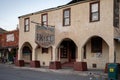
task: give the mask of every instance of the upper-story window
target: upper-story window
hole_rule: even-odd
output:
[[[15,37],[14,33],[10,33],[12,34],[7,34],[6,37],[6,42],[14,42],[15,38]]]
[[[68,9],[63,10],[63,26],[70,26],[70,8]]]
[[[44,25],[48,25],[48,14],[46,13],[47,14],[42,14],[41,19],[41,24]]]
[[[29,31],[30,27],[30,19],[29,18],[25,18],[24,21],[24,31],[27,32]]]
[[[92,2],[94,3],[90,3],[90,22],[93,22],[101,20],[100,19],[100,2]]]

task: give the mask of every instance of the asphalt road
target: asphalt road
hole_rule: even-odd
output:
[[[37,71],[26,69],[15,68],[7,66],[3,64],[0,64],[0,80],[90,80],[90,76],[89,78],[89,76],[85,76],[74,74],[66,74],[62,73],[48,72]],[[92,80],[98,80],[96,79],[91,79]]]

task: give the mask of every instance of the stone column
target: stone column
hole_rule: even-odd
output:
[[[114,41],[110,43],[112,44],[109,45],[109,62],[107,63],[106,64],[104,72],[107,73],[108,71],[108,64],[110,63],[114,63],[115,58],[114,60],[115,56],[115,46]]]
[[[37,55],[36,52],[36,48],[33,48],[32,53],[32,59],[31,64],[30,62],[31,67],[37,68],[40,67],[40,61],[37,60],[36,55]]]
[[[25,66],[24,65],[24,60],[22,60],[22,53],[20,49],[19,48],[17,55],[18,53],[17,58],[19,58],[15,61],[15,65],[21,67]]]
[[[77,52],[78,55],[75,63],[74,64],[74,70],[79,71],[87,71],[87,63],[83,61],[83,48],[79,46],[78,49],[78,54]]]
[[[18,60],[21,60],[22,58],[22,54],[19,48],[18,53]]]
[[[113,45],[109,47],[109,63],[114,63],[114,53],[115,53],[114,49],[114,45]]]
[[[58,55],[56,53],[55,46],[52,46],[52,58],[53,56],[52,61],[56,61],[57,57],[56,55]]]
[[[52,60],[49,65],[49,68],[52,69],[61,69],[61,62],[59,61],[57,61],[57,54],[58,54],[56,50],[57,50],[55,46],[52,46],[52,53],[51,57],[52,55]]]

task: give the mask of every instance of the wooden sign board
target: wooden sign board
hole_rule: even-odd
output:
[[[44,48],[47,48],[53,45],[54,45],[55,41],[55,28],[54,27],[50,27],[42,26],[37,25],[36,28],[36,32],[35,36],[36,34],[35,42],[40,46]]]

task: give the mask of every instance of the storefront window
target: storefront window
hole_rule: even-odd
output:
[[[48,48],[42,48],[42,53],[48,53]]]
[[[92,38],[91,41],[91,52],[94,53],[102,53],[102,39],[97,37],[96,38]]]

